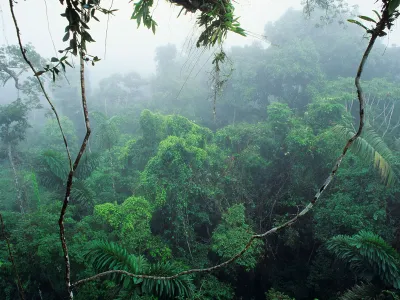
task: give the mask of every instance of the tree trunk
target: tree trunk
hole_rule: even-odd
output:
[[[235,126],[236,116],[236,106],[235,104],[234,109],[233,120],[232,125]]]
[[[12,147],[11,142],[8,146],[8,155],[9,161],[13,171],[14,179],[15,186],[17,194],[17,204],[19,205],[21,214],[24,214],[24,211],[22,198],[20,185],[19,183],[17,171],[15,166],[12,154]]]

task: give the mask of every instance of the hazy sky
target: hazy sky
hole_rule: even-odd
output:
[[[195,38],[190,42],[190,37],[198,32],[194,26],[195,16],[189,13],[176,19],[180,9],[164,0],[159,0],[154,13],[154,18],[158,24],[156,35],[144,28],[137,29],[136,21],[130,19],[133,9],[133,3],[128,1],[115,1],[113,8],[120,9],[109,19],[106,57],[104,58],[107,18],[103,15],[100,23],[92,20],[90,24],[92,30],[91,35],[97,42],[89,45],[89,52],[98,56],[103,59],[90,72],[92,78],[96,81],[110,73],[135,71],[145,75],[154,72],[154,51],[157,46],[173,43],[182,49],[187,49],[188,42],[195,43]],[[49,57],[56,55],[50,36],[51,32],[57,51],[66,47],[62,42],[66,20],[60,16],[66,7],[60,4],[58,0],[46,1],[48,0],[24,1],[20,0],[15,6],[16,12],[24,43],[31,42],[42,56]],[[236,14],[241,17],[240,21],[243,28],[257,35],[262,35],[266,22],[276,20],[290,7],[301,9],[300,0],[238,0]],[[8,0],[0,0],[0,44],[16,44],[15,31],[10,14]],[[352,5],[358,4],[361,13],[371,15],[375,0],[349,0],[348,3]],[[231,33],[228,37],[227,46],[249,44],[256,39],[249,37],[245,38]],[[391,34],[390,44],[400,41],[398,30]],[[104,7],[110,7],[111,1],[102,1]],[[46,15],[46,4],[48,14],[49,30]]]

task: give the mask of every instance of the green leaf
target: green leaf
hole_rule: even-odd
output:
[[[65,59],[65,63],[72,68],[74,67],[66,60]]]
[[[388,8],[389,10],[389,14],[392,15],[398,7],[400,4],[400,0],[390,0]]]
[[[379,14],[376,10],[373,10],[373,11],[377,16],[380,21],[381,18]]]
[[[367,21],[371,22],[376,23],[376,21],[369,17],[361,15],[358,16],[358,17],[366,21]]]
[[[83,27],[86,29],[90,29],[88,25],[84,22],[81,21],[82,28]]]
[[[357,20],[349,19],[347,21],[358,25],[362,27],[366,30],[368,30],[368,28],[364,25],[358,21]]]
[[[58,58],[54,57],[52,57],[51,60],[51,62],[57,62],[60,60]]]
[[[44,73],[46,72],[44,71],[39,71],[35,73],[34,76],[39,76],[43,74]]]

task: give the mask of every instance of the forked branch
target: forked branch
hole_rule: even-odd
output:
[[[68,249],[65,236],[65,231],[64,220],[67,208],[69,203],[73,181],[74,173],[78,166],[82,156],[84,154],[88,141],[91,132],[86,99],[84,71],[84,55],[83,50],[80,54],[80,76],[81,86],[82,106],[85,120],[86,132],[83,142],[73,164],[72,163],[70,152],[68,146],[67,140],[63,131],[58,114],[52,102],[49,97],[43,84],[38,75],[36,76],[42,91],[54,114],[57,120],[64,142],[68,157],[70,170],[68,175],[65,195],[59,218],[60,239],[62,246],[65,263],[65,282],[69,297],[69,299],[73,299],[73,295],[71,287],[70,274],[70,261],[68,253]],[[34,74],[37,74],[36,70],[33,65],[27,57],[25,49],[23,47],[21,39],[20,32],[14,11],[14,4],[13,0],[9,0],[10,9],[15,27],[19,45],[22,56],[31,69]]]
[[[56,118],[64,143],[67,153],[69,163],[70,171],[72,168],[72,162],[70,153],[66,137],[63,130],[58,113],[49,96],[39,76],[35,76],[45,97],[46,100],[49,104]],[[12,17],[16,31],[17,38],[21,53],[25,61],[29,66],[34,74],[37,74],[37,71],[31,62],[28,58],[26,54],[26,49],[24,49],[21,38],[20,30],[18,24],[15,14],[14,9],[14,0],[9,0],[9,4]]]
[[[84,54],[82,51],[80,54],[80,77],[81,89],[82,107],[85,121],[86,133],[81,145],[79,152],[74,162],[72,170],[70,170],[67,181],[66,191],[59,219],[60,237],[62,245],[64,257],[65,265],[65,281],[68,293],[69,299],[73,299],[73,294],[72,290],[70,277],[71,273],[70,265],[70,261],[68,253],[68,249],[65,236],[65,231],[64,220],[67,208],[69,203],[73,181],[74,172],[77,168],[82,157],[85,151],[91,131],[90,124],[89,116],[87,106],[85,86],[84,70]]]

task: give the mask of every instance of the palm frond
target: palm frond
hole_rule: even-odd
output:
[[[143,283],[143,289],[146,294],[150,294],[157,295],[164,299],[172,299],[178,296],[182,296],[187,297],[192,294],[193,286],[191,278],[187,276],[183,276],[178,278],[170,280],[150,280],[146,279]],[[172,263],[168,262],[160,262],[155,264],[149,265],[149,267],[146,271],[146,275],[165,276],[170,276],[180,272],[181,271],[177,266]]]
[[[394,156],[392,152],[388,147],[381,137],[377,134],[370,128],[366,127],[361,137],[360,137],[355,140],[351,149],[356,154],[374,162],[374,166],[379,172],[382,179],[386,185],[391,185],[395,181],[396,177],[392,166],[394,162]],[[353,130],[345,126],[341,125],[336,125],[332,130],[340,136],[345,139],[349,139],[355,134]]]
[[[57,186],[62,187],[68,174],[68,163],[65,157],[60,153],[56,151],[50,150],[42,152],[38,158],[37,162],[37,166],[36,170],[38,171],[39,178],[41,183],[46,186],[52,187]]]
[[[143,256],[136,256],[128,253],[126,249],[112,242],[102,241],[104,242],[96,242],[93,248],[85,255],[91,262],[96,271],[100,272],[110,270],[124,270],[131,273],[138,274],[165,276],[169,276],[179,272],[178,268],[174,265],[170,263],[165,263],[149,264]],[[113,274],[111,278],[121,285],[121,293],[128,295],[141,294],[153,295],[162,298],[170,299],[180,295],[186,297],[190,295],[192,291],[192,283],[191,278],[187,276],[183,276],[173,280],[155,280],[129,277],[122,274]]]
[[[99,166],[100,162],[100,154],[98,153],[85,152],[85,153],[82,157],[80,163],[77,168],[74,176],[77,178],[81,179],[85,179],[90,176],[91,173]]]
[[[376,288],[373,284],[367,283],[361,283],[363,284],[353,286],[353,287],[345,292],[339,299],[340,300],[358,300],[362,299],[367,300],[372,300],[377,299],[376,296],[378,296],[381,292],[380,290]]]
[[[137,257],[133,255],[128,253],[126,249],[113,242],[101,241],[103,242],[96,242],[91,250],[87,254],[86,256],[91,262],[96,271],[101,272],[111,270],[124,270],[129,272],[138,274],[138,273],[143,271],[143,269],[146,269],[147,263],[146,259],[142,256]],[[121,281],[125,276],[121,275],[113,275],[113,280]]]
[[[94,130],[94,141],[97,146],[101,148],[108,149],[112,148],[118,141],[119,134],[119,130],[117,124],[120,120],[120,116],[114,116],[108,119],[104,114],[97,112],[93,114],[96,124]]]
[[[92,189],[91,190],[85,182],[86,181],[79,180],[75,180],[71,191],[71,198],[74,202],[86,207],[93,207],[95,194]]]
[[[400,288],[400,258],[398,253],[379,236],[371,232],[366,231],[362,231],[357,234],[352,236],[339,235],[334,237],[327,242],[327,246],[328,250],[332,251],[336,256],[349,264],[351,268],[357,272],[366,279],[366,274],[371,274],[378,275],[383,282],[398,289]]]

